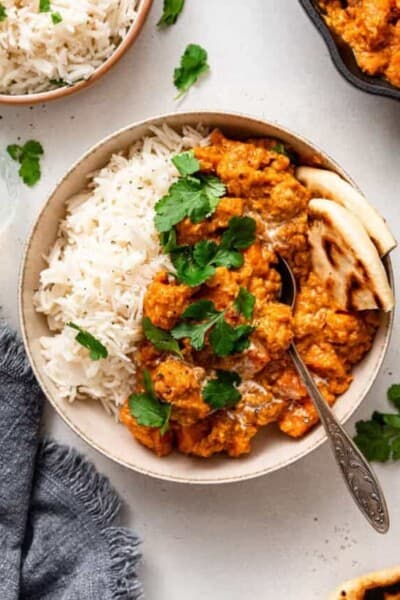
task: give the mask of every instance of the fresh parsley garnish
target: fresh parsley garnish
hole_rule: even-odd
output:
[[[228,371],[218,370],[216,379],[209,380],[203,388],[202,393],[203,400],[216,410],[234,406],[241,400],[241,394],[237,387],[241,382],[241,378],[237,373]]]
[[[161,233],[169,231],[175,225],[188,216],[193,223],[199,223],[214,212],[219,202],[219,198],[225,194],[226,189],[223,183],[216,177],[209,175],[200,175],[196,177],[190,176],[182,177],[172,184],[167,194],[158,201],[155,207],[155,223],[157,230]]]
[[[149,318],[145,317],[142,321],[142,326],[145,337],[155,346],[155,348],[161,351],[171,352],[177,355],[182,358],[182,353],[180,349],[177,341],[173,338],[171,334],[155,326]]]
[[[75,323],[69,322],[67,326],[76,330],[78,333],[75,338],[77,342],[89,350],[89,355],[92,361],[97,361],[103,358],[108,358],[108,351],[106,347],[97,339],[94,336],[77,325]]]
[[[50,12],[51,8],[51,5],[50,0],[40,0],[39,5],[39,12],[43,13],[46,12]]]
[[[58,12],[52,12],[51,14],[51,18],[54,25],[56,25],[63,21],[63,19],[62,15]]]
[[[214,352],[218,356],[223,357],[241,352],[248,348],[250,344],[249,337],[254,330],[253,327],[246,325],[232,326],[224,320],[226,311],[218,311],[215,307],[214,303],[210,300],[202,299],[192,304],[186,309],[182,315],[182,319],[171,332],[172,336],[176,339],[181,339],[185,338],[189,339],[192,346],[195,350],[200,350],[204,347],[206,334],[211,330],[210,337],[210,344]]]
[[[172,408],[170,404],[160,402],[156,395],[150,374],[147,370],[143,370],[143,380],[145,391],[144,393],[132,394],[129,398],[128,402],[130,411],[132,415],[137,421],[139,425],[150,427],[159,428],[161,435],[164,435],[168,429]]]
[[[7,17],[7,14],[6,9],[3,4],[0,4],[0,22],[4,21]]]
[[[244,260],[240,250],[248,248],[255,240],[256,223],[251,217],[233,217],[230,221],[227,230],[223,233],[220,245],[208,240],[203,240],[192,246],[178,246],[173,249],[171,239],[167,240],[172,262],[176,270],[176,276],[183,283],[192,287],[202,284],[214,275],[217,267],[223,266],[229,269],[242,267]]]
[[[356,423],[356,430],[357,434],[354,439],[356,443],[367,459],[371,461],[385,462],[391,459],[396,460],[400,460],[400,414],[392,414],[375,411],[369,421],[360,421]],[[387,394],[389,399],[400,412],[400,384],[394,384],[388,390]]]
[[[172,162],[179,172],[181,176],[185,176],[194,174],[200,170],[200,162],[196,159],[193,149],[174,156],[172,159]]]
[[[209,66],[207,62],[208,56],[206,50],[200,46],[195,44],[189,44],[181,58],[180,65],[174,72],[174,85],[180,92],[176,98],[182,97],[194,83],[198,80],[199,76],[209,70]]]
[[[256,299],[254,295],[249,292],[246,288],[240,286],[240,290],[238,295],[234,302],[234,305],[237,311],[241,314],[248,320],[252,319]]]
[[[31,187],[35,185],[39,181],[41,176],[40,159],[44,152],[41,144],[34,140],[29,140],[22,146],[16,144],[12,144],[7,147],[7,151],[12,159],[20,163],[19,174],[25,184]]]
[[[158,27],[170,26],[175,24],[179,16],[182,11],[184,6],[185,0],[164,0],[163,13],[160,19],[157,24]]]

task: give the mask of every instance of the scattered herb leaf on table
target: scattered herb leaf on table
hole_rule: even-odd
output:
[[[369,421],[360,421],[356,423],[356,435],[354,439],[356,443],[367,459],[371,461],[385,462],[390,459],[395,460],[400,459],[400,384],[394,384],[388,390],[387,394],[389,399],[398,410],[399,414],[391,413],[392,414],[375,411]]]
[[[7,147],[7,151],[12,159],[20,163],[19,175],[25,184],[31,187],[35,185],[40,180],[41,176],[40,158],[44,153],[42,145],[38,142],[34,140],[29,140],[22,146],[16,144],[12,144]]]
[[[201,75],[209,70],[207,50],[196,44],[189,44],[181,58],[180,66],[175,69],[174,74],[174,86],[178,89],[179,93],[176,98],[177,99],[183,96],[198,79]]]
[[[175,24],[178,18],[184,7],[185,0],[164,0],[163,9],[163,13],[160,19],[157,24],[158,28],[170,26]]]

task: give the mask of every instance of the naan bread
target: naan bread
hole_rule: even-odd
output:
[[[371,206],[365,197],[346,181],[337,174],[331,171],[309,167],[302,167],[296,169],[296,177],[302,183],[311,191],[314,197],[330,199],[343,206],[357,216],[364,226],[368,234],[376,246],[381,257],[385,255],[396,246],[396,242],[383,218],[379,214],[373,206]]]
[[[389,312],[394,306],[394,298],[385,269],[376,248],[372,242],[360,221],[347,209],[331,200],[323,199],[312,199],[309,205],[309,241],[311,248],[313,268],[337,302],[339,307],[345,310],[381,309]]]
[[[329,600],[365,600],[370,597],[376,600],[400,600],[400,567],[395,567],[370,574],[347,582],[338,587],[336,591],[330,596]]]

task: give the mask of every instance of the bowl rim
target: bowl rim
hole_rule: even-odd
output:
[[[14,95],[4,94],[0,94],[0,104],[9,105],[32,105],[40,103],[45,103],[67,97],[78,92],[88,88],[96,82],[114,66],[130,48],[140,33],[147,19],[153,0],[139,0],[137,12],[137,17],[130,27],[126,35],[108,59],[104,62],[92,73],[88,79],[76,83],[72,85],[59,88],[53,90],[36,93]]]
[[[379,95],[395,99],[400,99],[400,88],[397,88],[383,79],[366,75],[361,79],[361,68],[359,76],[354,75],[350,70],[343,59],[333,35],[315,4],[314,0],[299,0],[300,4],[318,31],[325,42],[330,54],[333,64],[342,76],[350,83],[359,89],[370,94]]]
[[[295,463],[302,458],[312,453],[328,440],[325,433],[308,448],[300,451],[288,459],[282,460],[275,465],[241,475],[197,479],[158,473],[142,466],[129,463],[102,447],[86,433],[62,411],[61,406],[53,398],[35,361],[27,333],[26,318],[24,307],[24,285],[27,262],[33,238],[42,216],[61,185],[72,175],[75,170],[93,154],[116,138],[140,127],[158,126],[172,118],[180,118],[184,122],[185,118],[212,119],[218,120],[226,117],[243,119],[243,121],[251,121],[253,125],[273,127],[307,145],[329,161],[343,174],[352,185],[359,188],[343,168],[324,151],[304,137],[281,125],[276,122],[258,118],[241,112],[202,110],[166,113],[134,122],[110,134],[91,147],[79,158],[74,163],[56,184],[43,204],[25,241],[20,265],[18,283],[18,306],[19,320],[24,346],[33,371],[44,394],[60,417],[79,437],[103,456],[135,472],[165,481],[195,485],[203,485],[233,483],[252,479],[272,473]],[[392,335],[395,313],[395,307],[387,315],[383,343],[373,369],[370,373],[363,392],[358,401],[352,404],[340,420],[341,424],[345,424],[359,407],[366,397],[375,381],[385,359]],[[387,254],[383,259],[394,294],[395,290],[392,260]],[[322,428],[321,423],[317,427]]]

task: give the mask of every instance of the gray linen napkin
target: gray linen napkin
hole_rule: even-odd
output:
[[[120,508],[120,500],[105,477],[97,473],[94,467],[75,451],[51,441],[39,441],[39,428],[43,399],[42,394],[27,361],[23,347],[14,334],[1,321],[0,329],[0,600],[136,600],[142,597],[140,584],[137,579],[136,568],[139,558],[138,539],[129,529],[112,526]]]

